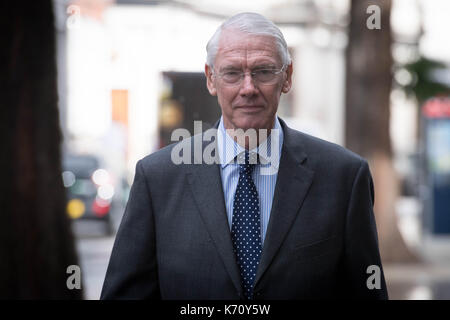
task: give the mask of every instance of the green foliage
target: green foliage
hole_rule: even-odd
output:
[[[413,81],[406,85],[399,84],[408,95],[414,95],[418,100],[420,105],[428,99],[432,97],[450,94],[450,87],[448,84],[440,82],[432,76],[433,72],[445,70],[449,68],[443,63],[423,57],[420,57],[417,61],[406,65],[403,67],[413,76]],[[450,70],[446,71],[450,73]]]

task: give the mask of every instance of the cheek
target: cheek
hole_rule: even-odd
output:
[[[223,89],[217,91],[218,101],[222,109],[231,110],[231,106],[234,99],[236,95],[232,90],[223,90]]]
[[[280,99],[281,92],[281,88],[277,88],[276,90],[268,90],[263,92],[265,98],[267,102],[272,108],[276,108]]]

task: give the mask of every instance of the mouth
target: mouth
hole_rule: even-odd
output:
[[[264,108],[264,106],[260,105],[238,105],[240,106],[236,106],[235,109],[239,109],[243,111],[247,111],[250,112],[254,111],[258,111]]]

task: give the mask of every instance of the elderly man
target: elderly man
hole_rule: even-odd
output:
[[[217,96],[223,115],[216,125],[217,133],[212,141],[216,151],[214,162],[195,159],[179,164],[173,162],[173,150],[181,145],[192,147],[195,137],[167,147],[139,161],[126,210],[116,238],[102,292],[102,299],[309,299],[342,298],[387,299],[387,292],[379,254],[373,208],[373,185],[367,162],[360,157],[341,147],[290,129],[276,114],[281,94],[291,89],[293,67],[283,35],[274,24],[262,16],[254,13],[242,13],[230,18],[220,26],[207,45],[207,62],[205,68],[209,93]],[[257,135],[244,135],[248,130],[254,130]]]

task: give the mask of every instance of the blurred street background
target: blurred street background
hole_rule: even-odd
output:
[[[5,55],[4,105],[1,112],[2,130],[0,134],[6,152],[0,160],[7,173],[2,181],[0,234],[4,242],[0,246],[0,298],[99,298],[114,239],[126,204],[137,160],[171,143],[173,129],[186,128],[193,134],[194,120],[203,120],[204,127],[213,125],[221,115],[217,100],[207,92],[203,71],[206,55],[206,43],[220,24],[231,15],[245,11],[259,12],[279,25],[286,39],[294,63],[293,89],[281,99],[278,114],[290,127],[344,146],[368,159],[375,184],[375,210],[382,258],[390,299],[412,300],[450,299],[450,41],[450,1],[446,0],[164,0],[54,0],[26,8],[10,4],[2,5],[2,16],[7,23]],[[67,293],[65,267],[72,264],[81,266],[82,291]],[[49,281],[63,283],[59,289],[50,288]],[[42,255],[52,253],[53,260],[46,262]]]

